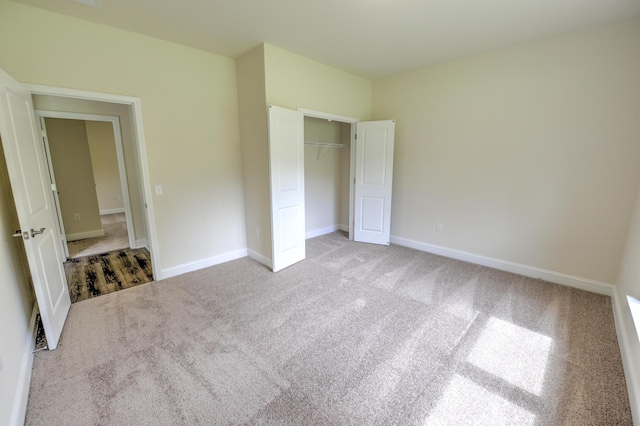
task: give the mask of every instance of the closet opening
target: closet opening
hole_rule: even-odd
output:
[[[304,114],[304,167],[305,189],[305,238],[307,239],[342,230],[351,241],[353,238],[353,211],[352,190],[353,186],[352,157],[352,140],[355,134],[355,119],[316,112],[301,110]]]

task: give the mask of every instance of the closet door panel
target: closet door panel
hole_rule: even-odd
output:
[[[302,260],[305,258],[305,205],[304,182],[304,118],[301,112],[270,105],[269,110],[269,144],[270,166],[271,210],[272,234],[272,270],[276,272]]]
[[[390,120],[370,122],[361,122],[357,124],[357,129],[355,171],[355,192],[354,241],[385,245],[389,245],[390,237],[390,222],[392,191],[394,140],[395,122]]]

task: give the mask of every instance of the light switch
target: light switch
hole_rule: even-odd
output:
[[[155,191],[156,195],[160,196],[163,195],[163,190],[162,185],[156,185],[155,187]]]

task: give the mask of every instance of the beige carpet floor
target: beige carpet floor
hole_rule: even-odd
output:
[[[69,256],[71,259],[100,254],[112,251],[124,249],[130,247],[126,221],[124,213],[101,215],[102,226],[105,233],[104,236],[68,242]]]
[[[72,305],[58,349],[35,354],[26,425],[234,425],[631,425],[630,409],[612,315],[611,298],[396,246],[382,247],[348,242],[342,234],[336,233],[308,240],[307,260],[274,274],[248,257],[151,284],[145,284]]]

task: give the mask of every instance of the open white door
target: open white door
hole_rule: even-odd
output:
[[[41,116],[39,118],[42,133],[43,143],[47,160],[48,171],[52,189],[53,199],[56,210],[56,223],[58,226],[58,230],[60,237],[60,243],[63,254],[65,258],[69,258],[69,252],[64,225],[62,218],[62,213],[61,208],[53,166],[47,133],[46,130],[46,126],[45,117]]]
[[[391,120],[384,121],[364,122],[357,122],[356,139],[355,176],[354,241],[385,245],[389,245],[390,239],[390,222],[392,191],[394,141],[395,122]]]
[[[0,133],[19,220],[22,232],[17,236],[23,238],[36,296],[49,349],[56,348],[71,304],[63,264],[64,259],[59,242],[59,236],[54,211],[55,207],[48,174],[44,148],[39,137],[30,93],[9,75],[0,69]]]
[[[276,272],[304,259],[305,255],[305,206],[304,183],[304,117],[302,112],[287,109],[270,105],[268,114],[269,132],[270,178],[271,200],[272,246],[272,270]]]

